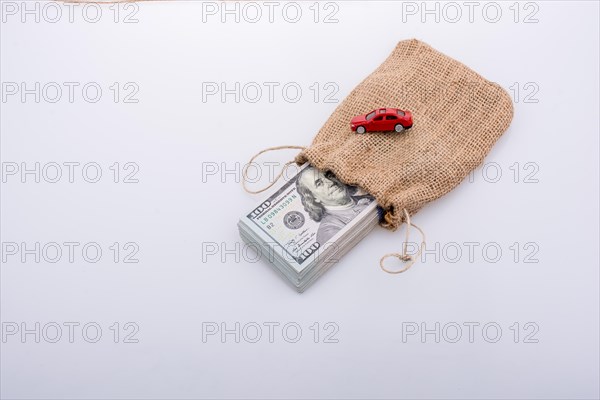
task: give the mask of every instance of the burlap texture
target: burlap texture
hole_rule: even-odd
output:
[[[317,134],[311,145],[299,154],[295,161],[300,164],[308,161],[319,169],[332,171],[342,182],[360,186],[373,195],[386,212],[386,218],[382,225],[393,230],[403,221],[403,208],[412,215],[428,203],[447,193],[459,184],[469,173],[481,163],[496,141],[508,127],[513,117],[513,105],[508,93],[498,85],[487,80],[461,63],[437,51],[423,42],[413,39],[399,42],[390,56],[377,69],[355,88],[337,108]],[[350,129],[351,118],[381,107],[408,109],[413,113],[413,127],[401,133],[390,132],[357,134]]]

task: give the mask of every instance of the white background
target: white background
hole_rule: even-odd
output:
[[[497,3],[503,12],[497,23],[487,22],[479,3],[470,23],[467,6],[458,1],[463,16],[454,24],[455,9],[440,7],[439,24],[432,13],[422,22],[422,3],[341,1],[327,9],[321,3],[318,23],[310,3],[302,3],[302,18],[295,24],[283,19],[281,2],[270,24],[265,3],[257,3],[264,14],[259,22],[203,14],[203,2],[143,2],[133,8],[117,7],[121,13],[115,23],[115,7],[103,6],[99,23],[86,22],[79,4],[70,23],[64,4],[62,18],[56,23],[26,15],[8,13],[4,0],[1,33],[1,81],[18,83],[79,82],[72,104],[65,91],[57,103],[16,95],[3,99],[1,113],[1,154],[3,167],[67,162],[98,163],[104,173],[98,183],[86,183],[78,168],[72,184],[65,174],[58,183],[36,182],[33,175],[9,175],[1,185],[2,244],[80,242],[71,264],[66,253],[56,264],[7,254],[1,268],[1,317],[4,333],[12,327],[32,329],[40,322],[39,344],[34,334],[6,336],[1,344],[1,396],[9,398],[599,398],[598,119],[598,2]],[[429,255],[405,274],[389,275],[378,269],[380,255],[400,249],[404,233],[376,229],[305,293],[299,295],[263,261],[251,262],[248,251],[222,252],[240,246],[236,220],[261,199],[242,192],[238,174],[203,175],[208,165],[234,169],[264,147],[288,144],[307,145],[337,104],[314,99],[310,85],[334,82],[340,89],[333,97],[339,101],[385,59],[400,39],[419,38],[508,89],[516,103],[513,123],[488,156],[489,170],[478,169],[470,180],[420,211],[413,220],[427,231]],[[202,100],[202,82],[280,83],[272,103],[265,92],[257,103],[214,96]],[[136,162],[138,183],[113,183],[113,163]],[[112,243],[136,242],[138,263],[113,262]],[[237,344],[233,334],[202,337],[207,322],[248,328]],[[112,83],[136,83],[138,103],[113,102]],[[87,263],[81,256],[82,244],[97,242],[104,252],[99,263]],[[80,94],[86,82],[97,82],[104,90],[98,103],[88,103]],[[304,91],[296,104],[282,97],[281,86],[295,81]],[[88,322],[103,328],[98,343],[87,343],[80,330]],[[297,343],[287,343],[282,326],[293,322],[303,330]],[[410,326],[434,330],[439,322],[439,334],[402,336]],[[137,324],[136,343],[123,343],[127,321]],[[252,322],[264,327],[259,342],[250,344]],[[286,161],[296,153],[267,154],[263,161]],[[62,337],[53,344],[52,322],[63,326]],[[65,322],[79,323],[71,344]],[[279,323],[271,344],[265,322]],[[481,252],[485,245],[501,248],[502,256]],[[498,325],[503,333],[496,343],[487,342]],[[323,18],[333,10],[338,23],[323,23]],[[466,323],[477,323],[471,344]],[[337,325],[334,344],[323,339]],[[452,344],[456,325],[462,326],[462,336]],[[132,11],[137,22],[125,24],[122,19]],[[118,344],[110,327],[120,323]],[[471,260],[466,242],[477,243]],[[318,344],[310,327],[319,322]],[[537,24],[522,21],[533,11]],[[216,242],[217,255],[205,250]]]

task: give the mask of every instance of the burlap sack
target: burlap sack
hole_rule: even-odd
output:
[[[386,61],[354,89],[333,113],[308,147],[297,156],[295,161],[300,164],[308,162],[320,169],[332,171],[343,183],[360,186],[375,197],[378,203],[386,212],[381,225],[394,230],[405,220],[405,210],[412,215],[429,202],[438,198],[456,187],[468,173],[480,164],[495,142],[509,126],[513,116],[513,106],[508,93],[496,84],[487,80],[461,63],[437,51],[425,43],[413,39],[400,42]],[[381,107],[408,109],[413,113],[413,127],[401,133],[390,132],[357,134],[350,129],[351,118]]]

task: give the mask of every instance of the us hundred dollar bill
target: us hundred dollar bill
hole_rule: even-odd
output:
[[[293,177],[257,207],[247,214],[242,222],[252,231],[252,235],[272,247],[278,247],[280,255],[299,272],[313,261],[316,254],[326,246],[336,242],[369,214],[374,212],[376,205],[374,198],[356,187],[343,184],[333,174],[321,171],[305,163]]]

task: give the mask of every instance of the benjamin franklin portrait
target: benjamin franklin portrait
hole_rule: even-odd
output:
[[[313,167],[308,167],[299,174],[296,181],[297,190],[301,197],[302,204],[312,220],[320,223],[318,228],[316,241],[323,245],[367,207],[373,201],[372,197],[353,186],[348,186],[342,183],[331,172],[323,172]]]

